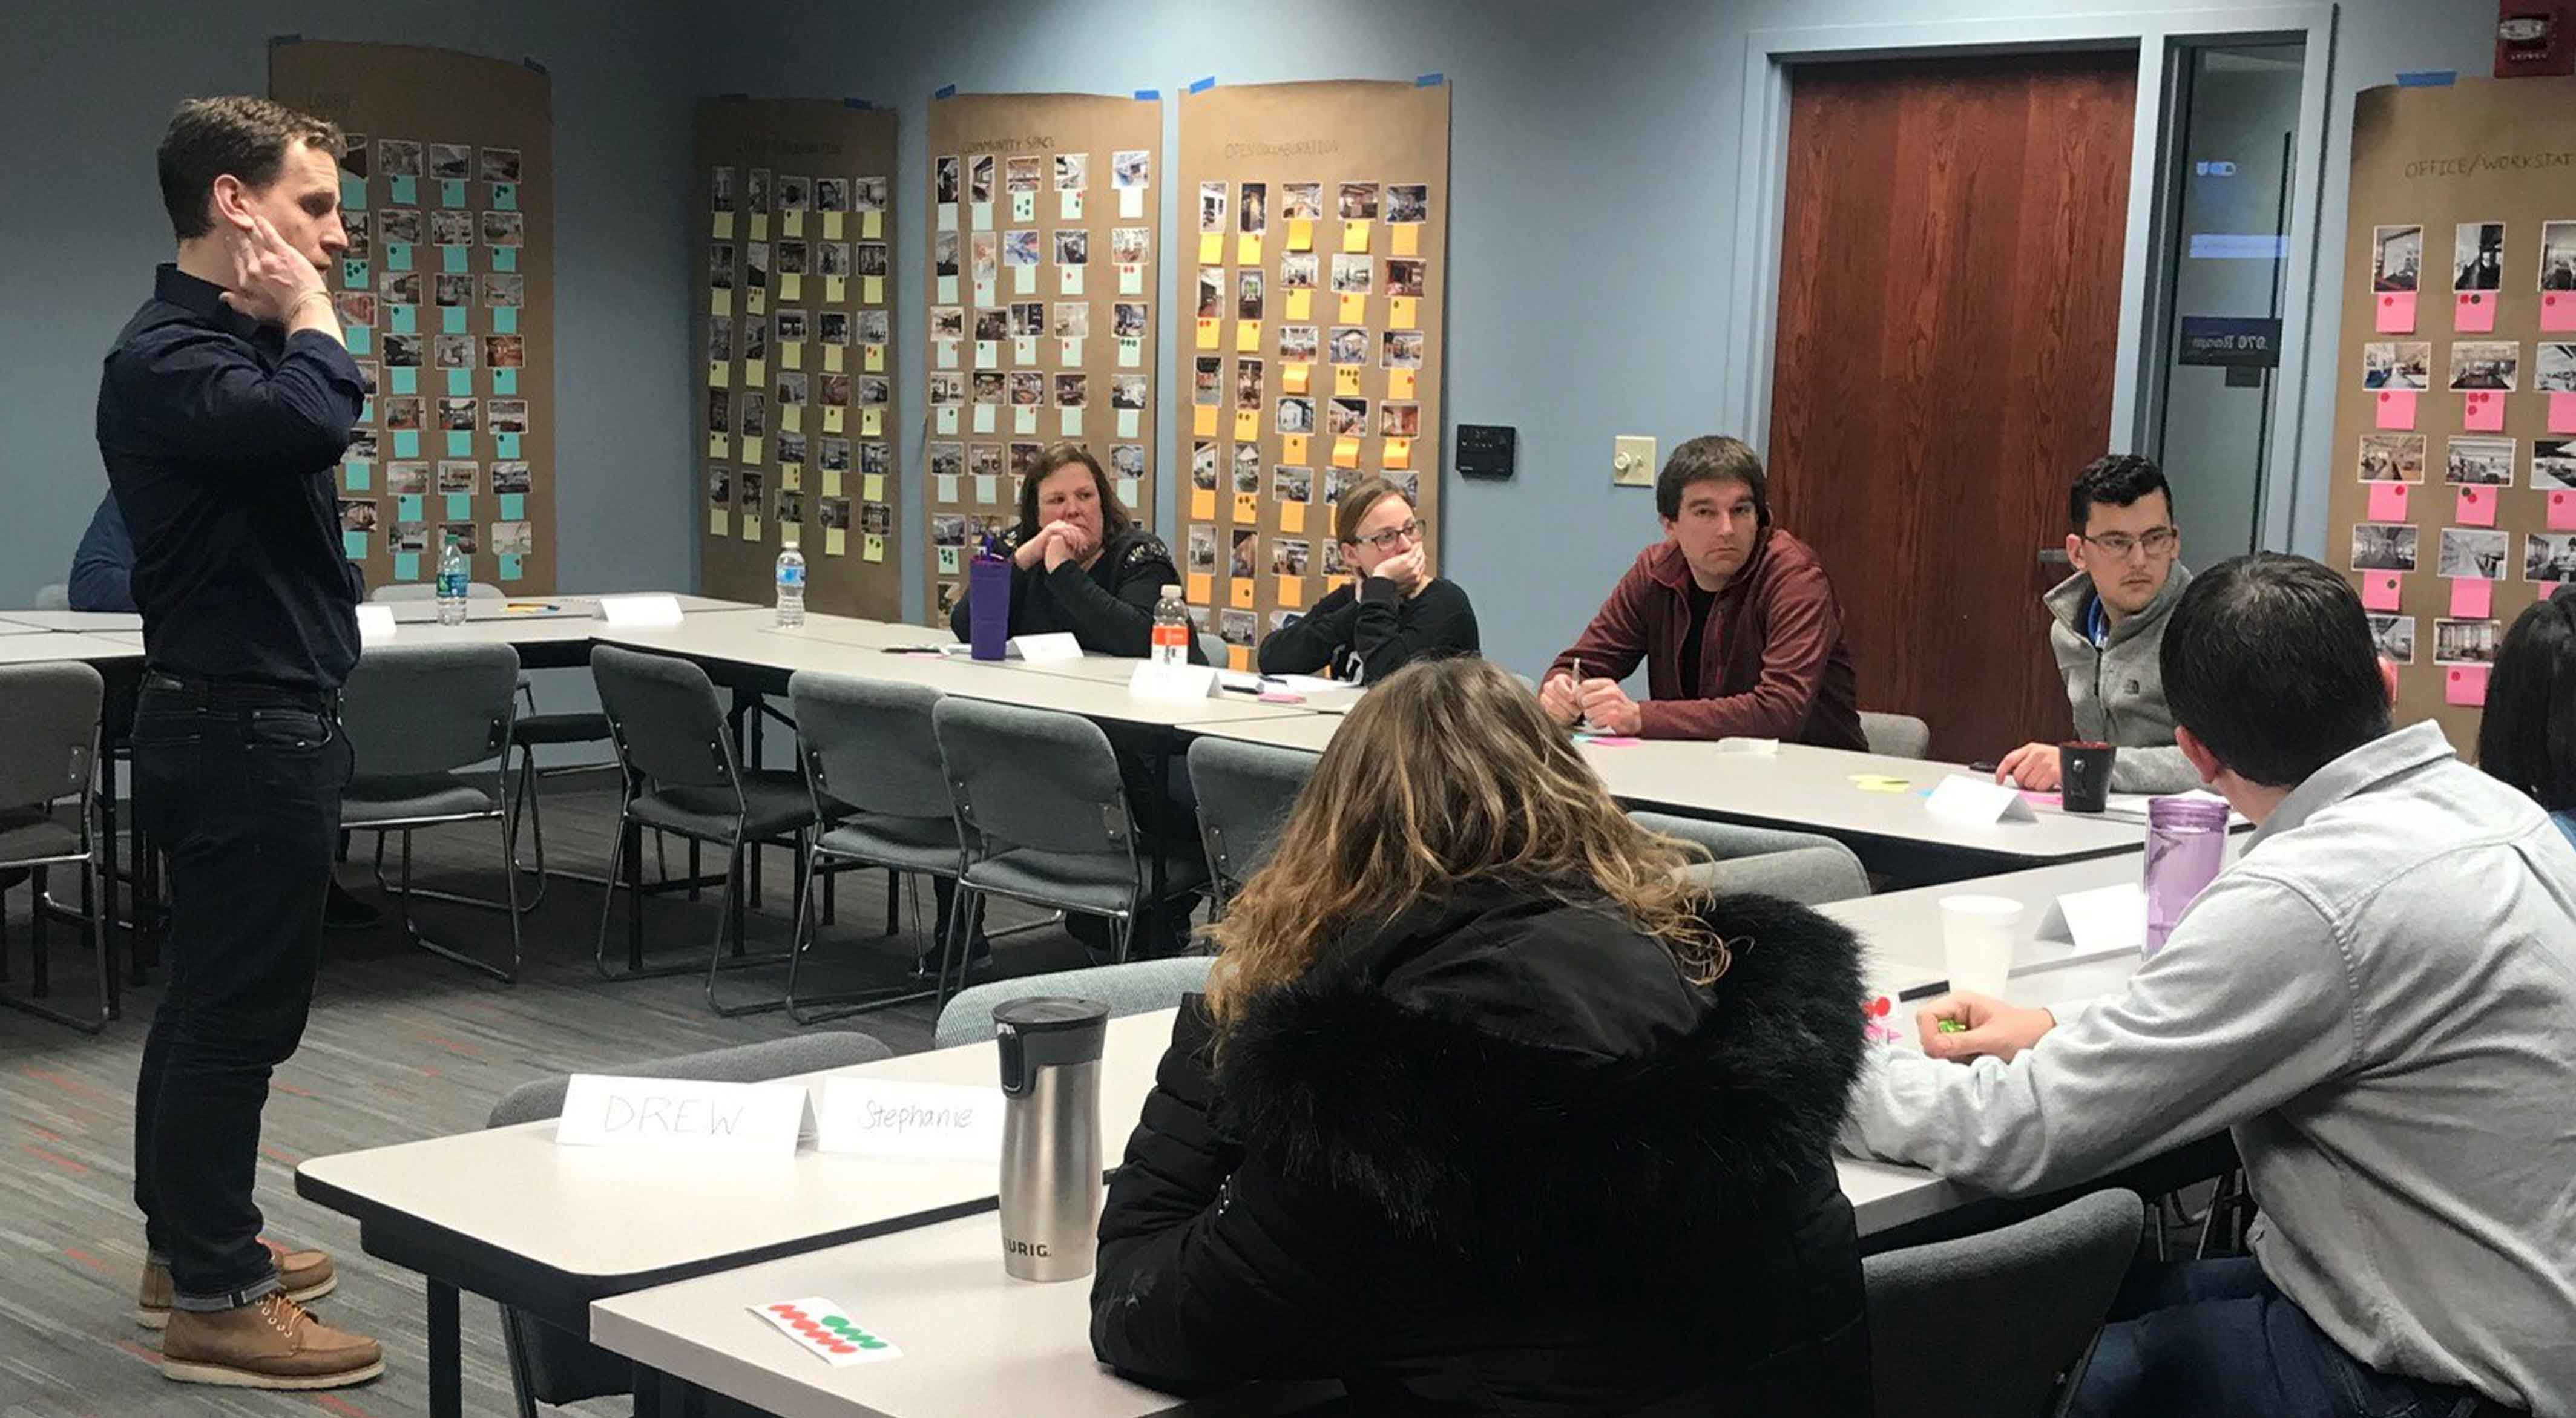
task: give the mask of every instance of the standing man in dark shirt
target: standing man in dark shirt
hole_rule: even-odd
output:
[[[306,1021],[351,749],[337,724],[337,692],[357,655],[357,576],[341,555],[332,478],[366,396],[320,273],[348,246],[338,210],[337,133],[329,124],[255,97],[182,103],[157,154],[160,183],[178,251],[105,359],[96,428],[111,487],[137,551],[130,586],[143,619],[148,662],[132,734],[138,819],[170,856],[169,978],[148,1038],[137,1086],[135,1192],[150,1246],[137,1318],[165,1328],[163,1373],[174,1381],[309,1390],[365,1381],[383,1372],[377,1343],[326,1327],[301,1307],[336,1281],[327,1256],[268,1248],[253,1195],[260,1117],[272,1069],[295,1051]]]

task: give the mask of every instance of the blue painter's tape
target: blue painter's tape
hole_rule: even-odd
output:
[[[2437,87],[2454,85],[2456,78],[2456,71],[2443,70],[2439,71],[2400,71],[2395,77],[2398,85],[2404,87]]]
[[[542,63],[530,57],[523,57],[522,62],[524,67],[543,77],[550,77],[547,67]]]
[[[1428,87],[1441,85],[1444,81],[1444,76],[1441,72],[1436,71],[1419,76],[1415,82],[1418,87]]]
[[[1159,89],[1140,89],[1133,92],[1134,99],[1141,101],[1159,101]]]
[[[954,97],[958,91],[954,84],[950,84],[935,90],[932,96],[934,100]]]
[[[1214,86],[1216,80],[1214,76],[1208,76],[1188,84],[1187,93],[1194,94],[1202,92]]]

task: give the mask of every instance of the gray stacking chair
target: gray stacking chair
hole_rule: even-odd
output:
[[[354,776],[342,795],[342,828],[377,833],[376,878],[398,900],[406,932],[415,946],[511,984],[522,962],[517,873],[512,868],[516,834],[505,777],[520,665],[516,649],[504,644],[456,643],[370,646],[352,670],[342,694],[342,723],[355,755]],[[413,886],[412,836],[420,829],[497,821],[502,824],[504,897],[500,901]],[[412,913],[416,896],[504,911],[509,927],[510,955],[504,966],[428,938]],[[386,834],[401,836],[399,883],[384,882],[383,857]]]
[[[1846,845],[1823,835],[1725,823],[1640,811],[1628,814],[1640,827],[1695,844],[1709,853],[1711,863],[1693,868],[1694,877],[1718,891],[1773,894],[1810,905],[1870,895],[1868,877],[1858,858]]]
[[[2041,1418],[2061,1409],[2062,1399],[2080,1380],[2099,1330],[2138,1247],[2145,1209],[2137,1193],[2109,1188],[1998,1231],[1874,1255],[1863,1260],[1876,1412],[1882,1418]]]
[[[561,1327],[503,1305],[499,1309],[520,1418],[538,1418],[537,1404],[562,1405],[632,1392],[633,1362],[597,1347]],[[728,1082],[761,1082],[801,1074],[852,1067],[890,1057],[890,1049],[873,1036],[856,1032],[824,1031],[681,1056],[623,1064],[607,1070],[620,1076]],[[559,1117],[571,1075],[559,1074],[522,1084],[503,1097],[490,1112],[486,1127],[502,1127]]]
[[[1195,638],[1200,654],[1208,665],[1223,668],[1229,665],[1228,646],[1220,634],[1207,631],[1195,631]]]
[[[1319,759],[1317,755],[1299,750],[1203,736],[1188,746],[1188,773],[1198,801],[1201,836],[1211,878],[1211,913],[1221,913],[1227,898],[1265,861],[1295,799]]]
[[[35,609],[51,611],[71,609],[67,583],[49,583],[40,587],[35,598]]]
[[[94,1035],[120,1014],[118,981],[106,941],[104,919],[108,911],[99,875],[98,836],[94,828],[92,784],[96,769],[104,684],[99,672],[83,662],[59,661],[0,667],[0,714],[8,718],[9,731],[0,737],[0,887],[22,870],[31,876],[30,967],[27,996],[0,991],[0,1003]],[[45,889],[51,867],[76,865],[81,873],[82,917],[90,935],[99,1001],[95,1015],[72,1015],[40,1002],[52,992]],[[0,983],[8,979],[7,942],[0,935]],[[57,808],[66,806],[72,821],[57,816]]]
[[[1113,960],[1126,960],[1137,916],[1154,902],[1150,854],[1159,854],[1164,900],[1196,891],[1207,881],[1205,863],[1194,841],[1142,840],[1130,813],[1117,758],[1099,726],[1073,714],[948,697],[934,706],[933,722],[966,856],[939,981],[941,1000],[949,994],[949,965],[962,967],[975,897],[989,895],[1108,918],[1113,924]]]
[[[1912,759],[1924,759],[1929,752],[1930,730],[1925,721],[1917,717],[1903,714],[1863,711],[1858,714],[1869,753]]]
[[[947,1048],[994,1037],[993,1010],[1014,1000],[1044,996],[1064,996],[1104,1002],[1114,1018],[1177,1007],[1186,995],[1203,991],[1214,956],[1184,956],[1078,969],[983,983],[957,992],[942,1008],[935,1027],[933,1048]]]
[[[715,688],[702,668],[687,660],[604,645],[594,648],[590,664],[623,772],[620,813],[608,872],[615,881],[630,849],[630,829],[648,827],[718,847],[728,862],[725,908],[706,968],[706,992],[710,1008],[725,1016],[784,1008],[785,998],[728,1007],[716,995],[717,974],[725,968],[790,963],[790,953],[748,957],[743,950],[747,853],[759,844],[775,842],[793,847],[801,879],[807,836],[817,820],[814,804],[798,773],[742,768]],[[608,933],[617,890],[604,894],[595,961],[601,977],[616,980],[677,973],[690,966],[643,968],[640,869],[625,880],[630,901],[628,970],[614,972],[607,963]]]

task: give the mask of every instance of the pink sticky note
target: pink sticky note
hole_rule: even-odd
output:
[[[2446,704],[2456,706],[2481,707],[2485,704],[2488,676],[2488,666],[2444,666],[2445,692]]]
[[[2400,574],[2391,572],[2366,572],[2362,575],[2362,598],[2367,611],[2394,613],[2400,609]]]
[[[2462,333],[2488,333],[2493,331],[2496,303],[2495,294],[2488,292],[2461,292],[2455,297],[2454,329]]]
[[[2491,527],[2495,525],[2499,498],[2495,489],[2487,487],[2461,487],[2458,492],[2455,521],[2458,525],[2474,527]]]
[[[1605,735],[1590,735],[1582,741],[1594,746],[1608,748],[1616,748],[1636,746],[1643,741],[1639,738],[1631,736]]]
[[[2464,577],[2451,579],[2450,617],[2454,619],[2488,619],[2492,613],[2492,591],[2493,583],[2481,578]]]
[[[2566,392],[2553,392],[2549,395],[2548,416],[2548,431],[2553,433],[2576,434],[2576,393]]]
[[[2399,483],[2375,482],[2368,484],[2368,520],[2375,522],[2401,522],[2409,520],[2408,505],[2409,492],[2407,484]]]
[[[2411,333],[2415,329],[2416,319],[2417,297],[2415,292],[2384,292],[2377,295],[2376,330],[2382,333]]]
[[[2576,292],[2549,292],[2543,294],[2541,302],[2540,329],[2545,332],[2576,332]]]
[[[2380,429],[2411,430],[2415,427],[2417,392],[2410,390],[2382,390],[2377,393],[2376,408],[2376,427]]]
[[[2504,426],[2505,395],[2499,392],[2479,391],[2464,395],[2463,427],[2472,431],[2501,432]]]
[[[2548,529],[2554,531],[2576,531],[2576,494],[2565,491],[2552,491],[2546,499],[2546,524]]]

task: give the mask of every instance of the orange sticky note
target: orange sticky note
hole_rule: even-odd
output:
[[[2461,333],[2491,333],[2494,327],[2496,296],[2491,292],[2459,292],[2455,298],[2454,329]]]
[[[1237,673],[1251,673],[1253,669],[1252,651],[1250,647],[1242,646],[1229,646],[1228,653],[1229,669]],[[1249,608],[1251,604],[1248,595],[1242,602],[1242,608]],[[2483,695],[2481,690],[2481,703]]]
[[[2463,427],[2472,431],[2500,432],[2503,428],[2507,396],[2500,392],[2477,391],[2464,394]]]
[[[2540,330],[2553,333],[2576,332],[2576,292],[2544,292],[2541,298]]]
[[[1276,600],[1278,607],[1285,609],[1297,609],[1302,607],[1302,578],[1284,574],[1277,577]]]
[[[2400,609],[2401,597],[2401,581],[2399,573],[2389,572],[2362,572],[2362,599],[2367,611],[2394,613]]]
[[[1237,442],[1254,442],[1260,437],[1260,412],[1256,409],[1238,409],[1235,414],[1233,436]]]
[[[1285,291],[1285,304],[1284,319],[1293,322],[1311,319],[1313,290],[1301,288]]]
[[[1243,266],[1260,266],[1263,259],[1263,240],[1261,235],[1256,233],[1244,233],[1238,237],[1235,264]]]
[[[1196,323],[1196,347],[1203,350],[1215,350],[1220,348],[1220,319],[1213,317],[1199,317]]]
[[[2489,667],[2481,665],[2454,665],[2443,667],[2446,705],[2463,707],[2483,707],[2486,697]]]
[[[1409,296],[1390,297],[1389,308],[1389,328],[1407,330],[1419,328],[1418,298]]]
[[[1309,387],[1311,366],[1303,361],[1284,365],[1282,374],[1284,394],[1303,395],[1308,393]]]
[[[1261,349],[1261,324],[1256,321],[1237,321],[1236,349],[1238,353],[1257,354]]]
[[[1236,525],[1248,527],[1256,525],[1259,519],[1259,503],[1257,494],[1238,492],[1233,495],[1232,510],[1232,520]]]
[[[1193,410],[1193,434],[1197,437],[1213,437],[1217,431],[1219,410],[1214,405],[1194,405]]]
[[[1190,514],[1195,520],[1212,521],[1215,516],[1215,493],[1213,489],[1192,488]]]
[[[1308,462],[1309,434],[1284,434],[1282,438],[1282,459],[1291,466],[1302,466]]]
[[[1229,602],[1232,607],[1238,609],[1253,609],[1256,601],[1256,583],[1252,578],[1243,577],[1230,579]]]
[[[1367,295],[1357,292],[1342,292],[1338,298],[1339,321],[1346,324],[1360,323],[1366,320]]]
[[[1416,397],[1417,369],[1406,367],[1390,369],[1387,374],[1388,385],[1387,398],[1400,401],[1411,400]]]
[[[1287,501],[1279,504],[1280,516],[1280,530],[1286,533],[1303,533],[1305,520],[1305,503],[1297,501]]]
[[[2576,494],[2561,490],[2549,493],[2546,502],[2546,527],[2553,531],[2576,531]]]
[[[1192,572],[1187,575],[1186,598],[1191,602],[1204,605],[1212,599],[1212,574],[1202,572]]]
[[[1351,469],[1357,467],[1359,462],[1359,438],[1355,436],[1337,436],[1334,441],[1332,464],[1338,468]]]
[[[2375,522],[2401,522],[2409,520],[2408,507],[2408,485],[2400,483],[2375,482],[2368,484],[2368,520]]]
[[[1354,365],[1340,365],[1334,367],[1335,383],[1334,392],[1336,397],[1355,397],[1361,394],[1361,367]]]
[[[2415,292],[2381,292],[2376,297],[2376,331],[2383,333],[2410,333],[2415,329],[2417,297]]]
[[[1391,254],[1401,257],[1418,256],[1420,234],[1422,230],[1422,223],[1397,223],[1390,225]]]
[[[1366,253],[1370,248],[1370,234],[1373,223],[1367,219],[1350,219],[1344,221],[1342,250],[1346,253]]]
[[[2381,390],[2376,395],[2375,426],[2380,429],[2410,430],[2415,428],[2417,392],[2410,390]]]
[[[2490,527],[2495,526],[2498,500],[2494,487],[2461,487],[2458,492],[2456,521],[2459,526]]]
[[[1292,252],[1304,252],[1312,250],[1314,221],[1308,218],[1295,218],[1290,221],[1287,240],[1287,249]]]
[[[2492,582],[2478,577],[2451,578],[2450,617],[2456,619],[2486,619],[2492,616]]]
[[[2566,392],[2551,392],[2549,396],[2547,422],[2548,431],[2555,434],[2576,434],[2576,393]]]
[[[1401,471],[1411,469],[1411,437],[1390,437],[1384,440],[1383,461],[1384,468]]]
[[[1207,232],[1200,235],[1197,261],[1202,265],[1221,265],[1224,259],[1223,244],[1223,232]]]

